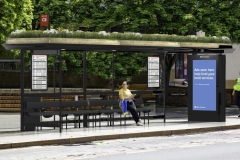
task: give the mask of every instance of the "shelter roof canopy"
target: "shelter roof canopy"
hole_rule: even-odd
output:
[[[8,50],[62,50],[83,51],[87,51],[110,52],[114,51],[123,52],[158,52],[179,53],[191,53],[195,51],[199,52],[224,53],[229,53],[233,52],[232,44],[218,43],[212,43],[190,42],[179,42],[157,41],[149,41],[127,40],[117,40],[95,39],[59,38],[8,38],[5,44],[3,44],[4,48]]]

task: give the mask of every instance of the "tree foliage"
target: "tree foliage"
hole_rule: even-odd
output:
[[[11,31],[21,27],[23,20],[30,21],[33,13],[32,30],[40,29],[39,22],[39,14],[50,14],[51,28],[77,30],[80,26],[88,28],[93,27],[95,31],[100,31],[135,32],[155,34],[156,33],[164,34],[191,35],[196,33],[196,31],[203,30],[207,36],[228,36],[234,42],[240,42],[240,1],[238,0],[175,0],[72,0],[68,1],[64,0],[33,0],[32,2],[29,0],[1,0],[0,5],[3,12],[0,13],[1,17],[0,29],[1,43]],[[125,78],[127,74],[130,76],[137,73],[145,66],[144,61],[146,62],[146,55],[138,54],[133,54],[119,53],[114,56],[115,62],[115,72],[117,77]],[[93,73],[106,77],[110,77],[111,53],[98,53],[92,52],[88,54],[88,70]],[[75,52],[67,53],[63,52],[63,56],[66,66],[65,70],[72,72],[81,72],[78,68],[81,64],[81,54]],[[168,54],[166,58],[166,74],[170,76],[170,72],[171,68],[174,63],[176,58],[174,54]],[[34,9],[32,13],[32,4],[33,3]]]
[[[140,73],[146,65],[147,59],[147,54],[139,53],[129,53],[117,52],[113,52],[114,55],[111,53],[91,52],[87,54],[88,68],[88,72],[92,73],[96,75],[100,75],[102,77],[106,78],[110,78],[113,76],[118,79],[128,79]],[[115,75],[112,74],[112,57],[114,60],[114,73]]]
[[[0,3],[1,12],[0,13],[0,39],[1,45],[4,41],[5,42],[7,36],[13,31],[17,29],[21,29],[27,27],[31,22],[32,18],[32,14],[33,8],[31,0],[1,0]]]
[[[70,17],[71,15],[71,10],[70,12],[71,7],[69,2],[65,0],[33,0],[34,8],[33,14],[34,16],[32,22],[32,28],[33,30],[37,30],[40,29],[40,15],[43,14],[47,14],[50,16],[50,20],[51,28],[59,29],[66,28],[71,28],[73,24],[71,21]]]
[[[28,29],[30,24],[31,24],[33,8],[31,0],[0,0],[0,6],[1,10],[0,15],[0,44],[2,44],[5,42],[7,36],[13,31],[17,29]],[[6,51],[1,45],[0,48],[0,58],[13,58],[15,57],[17,52]]]
[[[82,6],[81,11],[77,10],[81,14],[81,18],[75,20],[77,21],[75,22],[83,24],[86,26],[94,25],[97,31],[105,30],[106,31],[115,31],[114,28],[116,27],[120,28],[119,31],[137,32],[146,33],[160,33],[165,34],[188,35],[195,35],[197,31],[202,30],[206,33],[206,36],[227,36],[234,42],[239,42],[240,25],[239,21],[240,11],[240,1],[236,0],[228,1],[230,0],[201,0],[203,1],[195,0],[94,0],[96,1],[87,0],[83,1],[82,0],[71,1],[76,8]],[[174,63],[176,58],[174,54],[168,54],[167,57],[171,63],[166,63],[166,73],[170,75],[171,68]]]
[[[108,79],[112,78],[112,76],[117,79],[129,79],[133,76],[137,75],[143,70],[146,65],[147,59],[147,55],[149,54],[135,53],[130,53],[116,52],[111,53],[101,52],[87,52],[86,54],[87,66],[87,73],[90,74],[97,75],[102,77]],[[83,67],[83,52],[75,51],[63,51],[62,54],[62,60],[64,61],[63,70],[68,73],[72,73],[81,74],[83,73],[82,65]],[[53,66],[53,57],[49,56],[48,60],[49,60],[48,66]],[[114,65],[114,74],[113,76],[112,69],[112,65]],[[59,60],[59,56],[55,58]],[[112,63],[113,59],[115,61]]]

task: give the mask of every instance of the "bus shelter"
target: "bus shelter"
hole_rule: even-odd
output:
[[[167,54],[189,53],[188,64],[188,75],[193,77],[189,78],[189,86],[188,91],[189,95],[188,99],[189,117],[189,121],[225,121],[225,111],[223,111],[225,100],[225,53],[232,53],[234,49],[233,49],[231,44],[217,43],[172,42],[152,41],[120,40],[90,39],[62,38],[53,38],[50,37],[46,38],[9,38],[4,45],[3,43],[4,48],[8,50],[21,50],[21,131],[29,130],[28,122],[34,123],[38,123],[39,119],[35,119],[28,116],[26,113],[30,108],[26,108],[26,102],[39,102],[39,97],[55,97],[60,99],[56,106],[58,108],[57,112],[60,117],[57,123],[60,124],[59,131],[62,132],[63,115],[62,104],[63,106],[62,97],[64,95],[83,95],[83,100],[86,100],[88,94],[95,95],[100,95],[104,92],[87,92],[87,69],[86,56],[89,51],[102,52],[109,52],[113,55],[119,52],[138,52],[143,54],[146,53],[151,53],[156,57],[161,57],[164,62]],[[25,93],[24,90],[24,65],[25,65],[24,56],[27,50],[32,51],[32,56],[39,55],[43,55],[35,58],[37,63],[39,57],[42,61],[46,61],[46,57],[44,55],[55,55],[59,56],[59,92],[55,92],[55,84],[53,93],[44,93],[44,86],[47,90],[47,83],[41,86],[43,88],[34,88],[32,83],[32,91],[41,89],[42,93],[37,92],[35,93]],[[67,51],[83,51],[83,92],[68,92],[66,93],[62,92],[62,50]],[[215,96],[210,97],[214,99],[211,105],[216,106],[206,110],[201,109],[201,103],[197,101],[202,97],[198,94],[202,91],[193,84],[197,82],[194,78],[193,74],[201,74],[201,70],[206,68],[201,68],[201,64],[207,64],[209,59],[211,59],[213,64],[209,64],[210,73],[215,69],[216,77],[212,76],[211,78],[219,79],[212,84],[216,86],[212,88]],[[162,64],[162,77],[159,77],[160,85],[154,88],[154,90],[136,91],[132,92],[137,94],[148,93],[159,95],[160,94],[164,97],[166,96],[165,83],[165,63]],[[165,123],[166,103],[163,97],[163,109],[162,114],[155,116],[158,118],[164,118]],[[114,75],[112,78],[112,88],[110,92],[106,92],[103,94],[108,94],[117,95],[118,93],[114,88]],[[83,122],[83,126],[88,127],[87,118],[84,114]],[[114,55],[112,58],[112,71],[114,74]],[[208,118],[204,119],[204,115],[208,115],[207,117],[212,116],[216,118]],[[203,59],[206,61],[199,61],[195,63],[196,60],[201,60]],[[196,71],[197,65],[200,70]],[[221,87],[216,89],[219,84]],[[200,106],[192,106],[196,104]],[[55,81],[55,74],[54,76],[54,83]],[[74,105],[78,105],[76,102]]]

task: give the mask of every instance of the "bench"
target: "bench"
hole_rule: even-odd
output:
[[[101,110],[98,110],[99,113],[104,114],[108,116],[108,120],[110,123],[110,125],[114,125],[114,121],[116,120],[120,120],[120,126],[123,119],[125,123],[126,126],[126,122],[127,118],[126,117],[122,118],[122,111],[119,107],[119,103],[118,99],[111,99],[109,100],[89,100],[89,101],[91,107],[96,106],[100,106],[102,107]],[[149,114],[152,110],[152,108],[145,108],[144,106],[143,99],[135,99],[135,104],[137,107],[136,111],[137,111],[140,117],[141,117],[141,112],[144,114],[144,117],[142,117],[144,119],[144,123],[145,125],[146,113],[148,114],[147,118],[148,120],[148,125],[149,123]],[[116,113],[120,115],[120,119],[116,118],[114,118],[114,113]],[[111,108],[107,108],[107,106],[111,106]]]
[[[67,119],[68,115],[75,114],[73,113],[82,114],[89,114],[93,111],[89,110],[84,110],[84,106],[86,106],[88,105],[87,101],[65,101],[61,102],[61,116],[60,113],[60,102],[58,101],[54,101],[56,102],[28,102],[26,103],[26,107],[24,110],[25,116],[32,117],[40,117],[42,116],[46,118],[50,118],[53,116],[57,115],[61,117],[66,117],[65,124],[66,122],[66,130],[68,121]],[[59,127],[60,125],[58,121],[57,122],[53,121],[55,122],[41,122],[37,123],[27,122],[24,123],[28,125],[32,125],[36,124],[36,126],[45,127],[43,126],[54,127]],[[72,111],[70,110],[66,110],[70,107],[74,107],[77,106],[83,109],[81,112]],[[47,108],[48,110],[48,111],[46,110]]]
[[[66,120],[62,122],[66,124],[66,128],[67,130],[67,123],[78,123],[80,129],[80,122],[84,122],[84,120],[81,120],[81,116],[87,115],[87,123],[92,122],[93,122],[93,126],[96,126],[96,122],[99,122],[99,126],[101,126],[101,121],[107,121],[109,126],[109,121],[111,126],[115,122],[113,121],[120,120],[120,126],[122,120],[125,120],[125,126],[126,124],[126,120],[129,118],[124,117],[123,119],[122,116],[122,111],[118,106],[119,104],[118,99],[112,99],[108,100],[91,100],[69,101],[65,101],[61,102],[61,117],[66,117]],[[54,115],[60,115],[60,107],[59,109],[60,102],[27,102],[26,106],[27,106],[24,110],[26,116],[31,116],[29,117],[35,116],[39,117],[42,116],[47,117],[51,117]],[[153,109],[149,108],[144,108],[143,105],[143,100],[141,99],[136,99],[135,104],[141,108],[137,108],[137,111],[141,117],[141,112],[144,113],[144,124],[146,118],[145,114],[148,113],[147,120],[148,118],[148,125],[149,123],[149,113]],[[35,123],[36,126],[49,126],[58,127],[60,126],[59,121],[55,122],[45,122]],[[68,120],[67,117],[69,115],[73,115],[78,118],[78,120],[74,119],[75,120]],[[120,116],[120,118],[115,118],[113,114],[118,113]],[[101,115],[103,114],[107,115],[107,118],[102,118]],[[34,123],[29,122],[25,123],[29,125],[34,125]],[[42,111],[47,108],[53,108],[48,111]],[[96,106],[100,106],[100,109],[95,109]],[[89,115],[90,116],[94,117],[91,119],[89,119]],[[71,108],[71,110],[66,110],[67,108]],[[98,118],[96,117],[99,116]]]

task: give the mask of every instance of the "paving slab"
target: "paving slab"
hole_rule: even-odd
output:
[[[188,122],[186,118],[167,119],[167,121],[165,124],[162,119],[154,120],[150,120],[150,125],[146,124],[143,126],[135,126],[134,122],[130,122],[125,126],[110,126],[90,128],[70,128],[67,130],[63,128],[62,133],[59,133],[59,129],[45,129],[38,131],[4,133],[0,133],[0,149],[14,148],[23,147],[33,146],[56,145],[82,143],[101,140],[117,139],[126,138],[142,137],[159,136],[168,136],[180,134],[190,134],[202,132],[215,131],[231,129],[240,129],[240,119],[235,116],[231,117],[227,117],[226,122]]]
[[[226,118],[226,122],[188,122],[186,113],[187,109],[185,108],[176,109],[168,109],[167,111],[172,113],[167,115],[167,118],[165,124],[162,119],[150,119],[150,124],[146,124],[143,126],[136,126],[133,120],[127,121],[127,125],[120,126],[120,122],[115,122],[113,126],[107,126],[107,123],[102,122],[102,127],[74,128],[74,124],[68,124],[68,129],[66,130],[64,125],[61,133],[59,133],[59,128],[54,129],[52,128],[42,128],[42,130],[24,132],[20,132],[20,118],[19,114],[5,113],[0,113],[0,149],[4,149],[13,148],[33,146],[54,145],[70,144],[83,143],[94,141],[114,139],[141,137],[164,136],[168,136],[182,134],[191,134],[203,132],[217,131],[233,129],[240,129],[240,118],[238,118],[238,108],[228,108],[226,111],[227,115]]]

